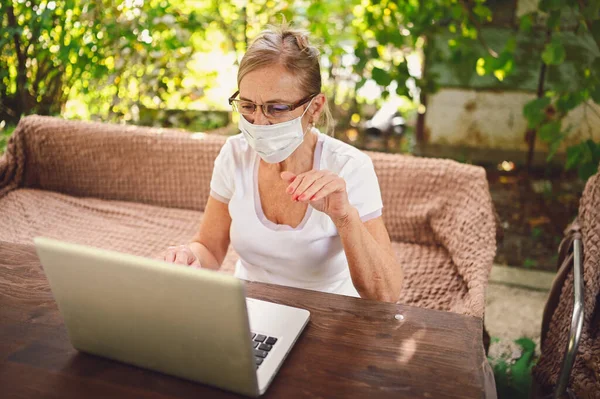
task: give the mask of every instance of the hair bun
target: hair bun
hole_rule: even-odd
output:
[[[302,32],[293,32],[292,34],[296,40],[298,46],[300,50],[310,49],[312,47],[309,42],[308,36]]]

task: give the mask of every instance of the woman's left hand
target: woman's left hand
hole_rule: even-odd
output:
[[[287,171],[282,172],[280,176],[285,181],[290,183],[286,191],[291,197],[293,201],[309,203],[314,208],[319,211],[326,213],[332,220],[336,224],[346,219],[350,212],[351,208],[346,189],[346,183],[344,179],[332,172],[325,170],[313,170],[297,175]]]

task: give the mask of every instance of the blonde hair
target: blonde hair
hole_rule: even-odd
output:
[[[241,60],[238,72],[237,82],[239,87],[244,76],[253,71],[265,67],[280,64],[288,71],[298,78],[300,89],[308,95],[321,93],[322,81],[319,60],[320,53],[318,49],[309,43],[308,31],[291,28],[284,19],[280,26],[271,26],[261,32],[254,40]],[[333,118],[326,100],[319,120],[324,119],[323,125],[327,134],[331,134],[333,129]],[[314,121],[315,125],[321,121]]]

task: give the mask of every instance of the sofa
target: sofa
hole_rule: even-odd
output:
[[[198,133],[192,134],[166,129],[93,122],[70,121],[54,117],[31,115],[21,119],[9,141],[6,152],[0,158],[0,243],[32,244],[32,238],[38,235],[149,257],[158,256],[167,246],[188,242],[198,228],[208,196],[213,164],[226,136]],[[420,158],[407,155],[367,152],[373,161],[380,185],[384,207],[383,218],[405,278],[400,303],[477,317],[484,321],[485,291],[496,249],[496,220],[484,168],[447,160]],[[231,247],[222,266],[224,271],[232,273],[237,255]]]

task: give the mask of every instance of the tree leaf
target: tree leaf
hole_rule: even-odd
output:
[[[548,155],[546,159],[547,162],[551,161],[555,155],[561,143],[561,140],[557,140],[549,144],[549,151]]]
[[[581,180],[586,181],[592,176],[597,173],[598,169],[598,163],[587,162],[582,164],[581,164],[578,169],[578,175]]]
[[[541,0],[539,3],[538,8],[542,11],[549,12],[553,10],[557,10],[562,8],[566,6],[567,0]]]
[[[451,13],[452,18],[456,20],[461,20],[464,12],[464,9],[458,4],[456,4],[452,6],[450,11]]]
[[[410,92],[408,88],[405,84],[401,84],[399,83],[396,89],[396,91],[397,95],[402,96],[410,97]]]
[[[591,139],[587,139],[585,143],[588,147],[590,150],[591,154],[592,162],[596,164],[600,163],[600,145],[596,143]]]
[[[486,6],[480,3],[474,6],[473,9],[473,13],[479,17],[483,21],[488,21],[488,22],[492,20],[492,14],[490,9]]]
[[[374,67],[372,71],[372,77],[378,85],[383,86],[383,87],[387,86],[392,82],[392,78],[390,76],[388,72],[376,67]]]
[[[554,122],[547,123],[540,127],[538,132],[540,139],[548,143],[551,143],[560,139],[560,122],[556,121],[552,121]]]
[[[581,92],[573,92],[571,93],[567,93],[559,97],[556,103],[557,110],[562,113],[567,113],[575,108],[583,102],[584,98]]]
[[[567,148],[566,155],[567,157],[565,167],[566,171],[574,168],[582,157],[581,145],[574,145],[576,146],[571,146]]]
[[[505,45],[505,51],[510,53],[514,53],[517,43],[516,37],[515,35],[511,35],[508,39]]]
[[[533,128],[539,125],[545,118],[545,110],[550,104],[550,98],[546,97],[542,97],[531,101],[526,104],[523,109],[523,113],[524,117],[528,120],[528,124],[529,128]]]
[[[369,49],[370,55],[372,59],[379,59],[380,57],[377,47],[376,46]]]
[[[364,77],[362,77],[360,81],[357,84],[355,89],[358,90],[364,86],[367,81],[368,80]]]
[[[521,17],[520,22],[520,27],[519,25],[520,30],[524,33],[530,33],[532,29],[533,25],[533,14],[530,13],[525,15]]]
[[[546,44],[545,48],[542,54],[542,60],[548,65],[558,65],[562,63],[565,59],[566,55],[565,49],[562,43],[558,38],[554,37],[550,43]]]
[[[555,30],[560,26],[561,18],[561,10],[559,9],[560,10],[555,10],[551,11],[546,24],[549,29],[551,30]]]

